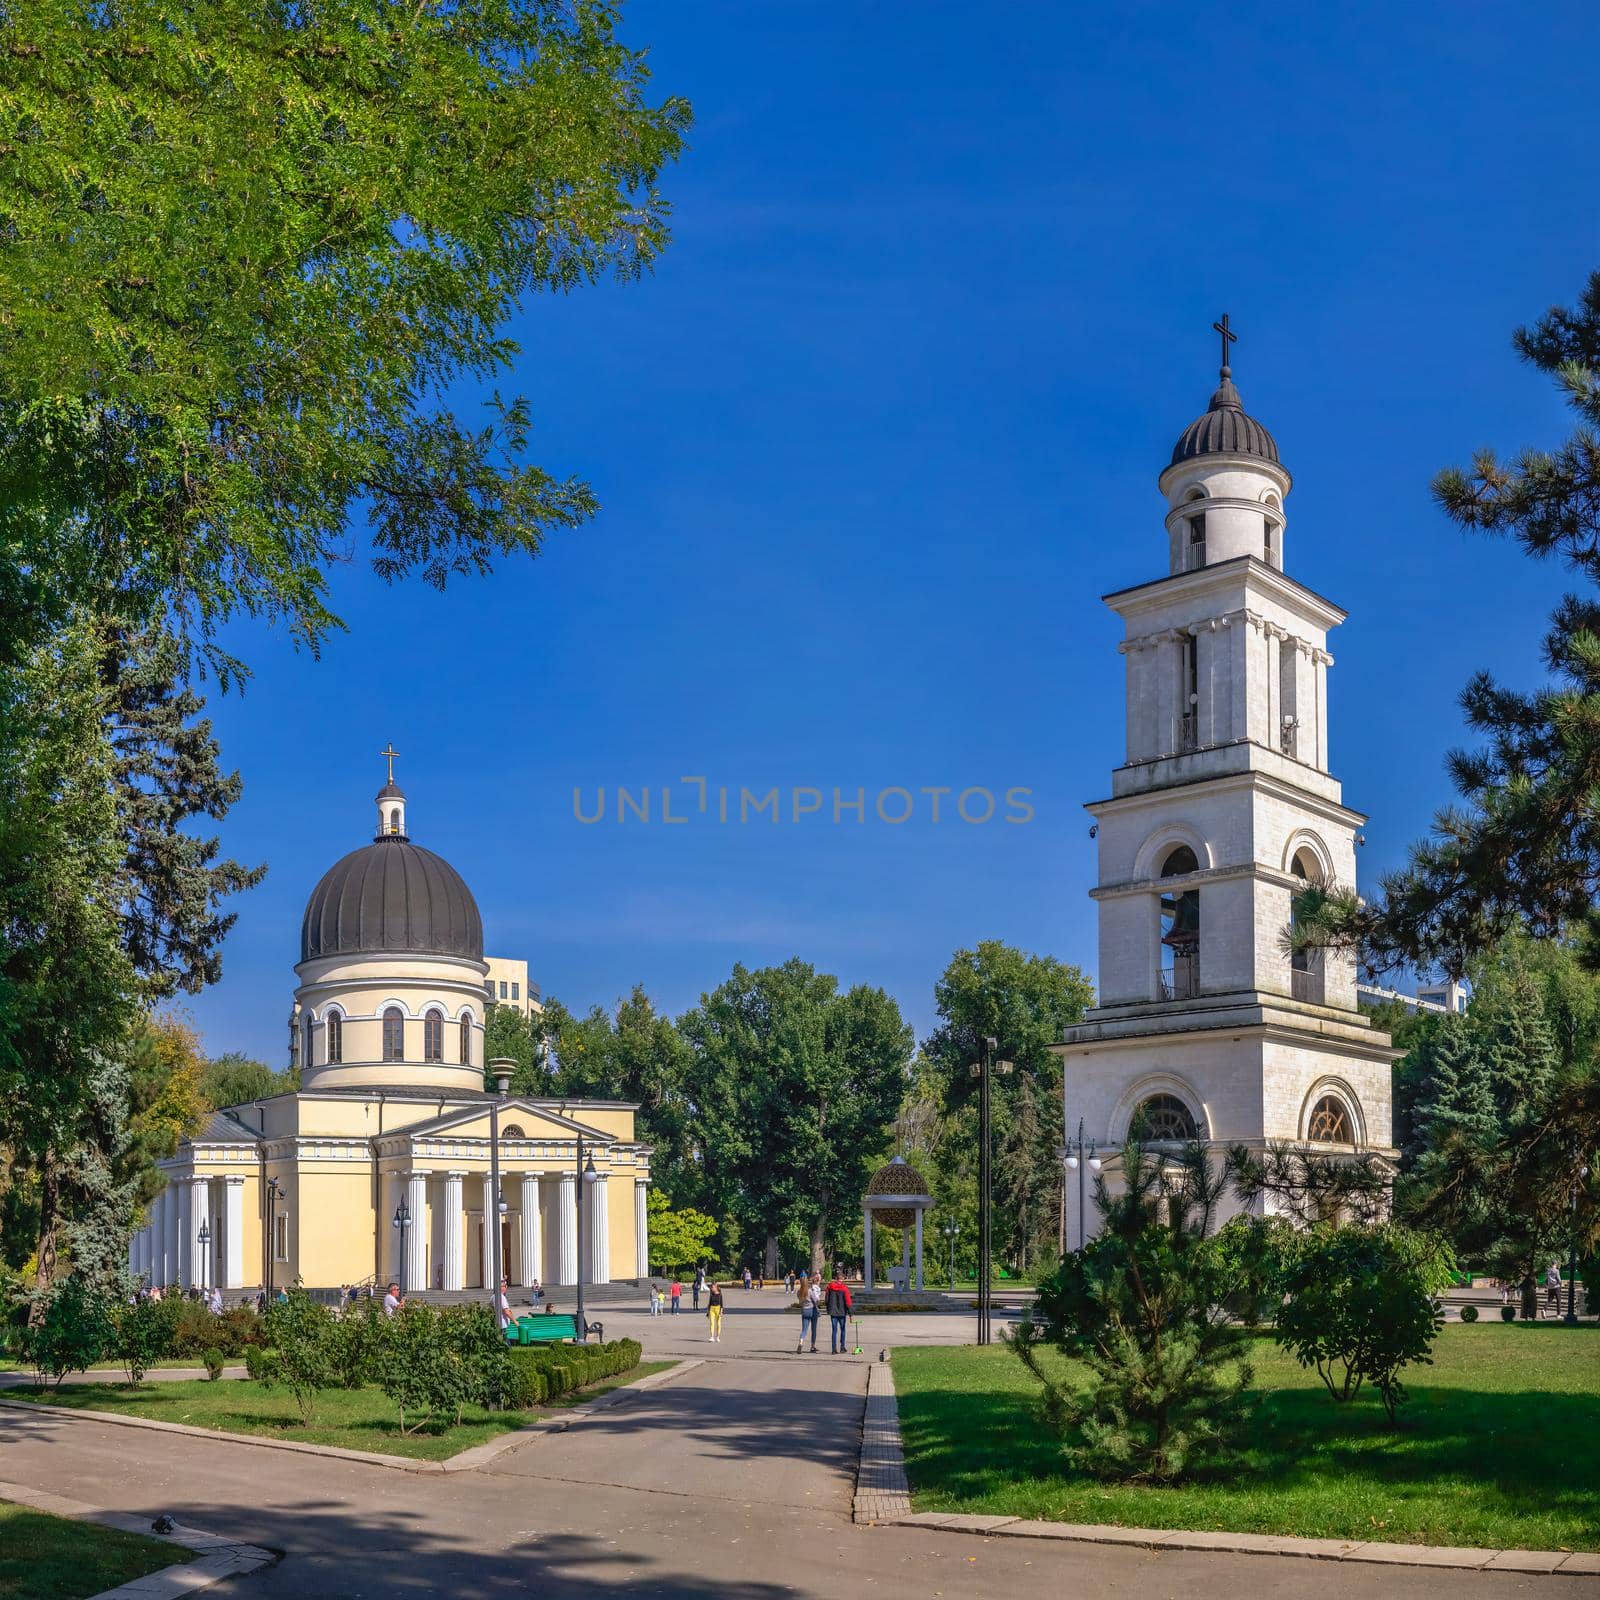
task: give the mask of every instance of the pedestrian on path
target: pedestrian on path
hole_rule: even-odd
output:
[[[1559,1263],[1553,1260],[1546,1271],[1545,1280],[1547,1299],[1553,1314],[1559,1310],[1562,1285],[1562,1278]]]
[[[750,1269],[747,1265],[743,1270],[742,1276],[743,1288],[747,1292],[751,1289],[752,1283],[752,1274]]]
[[[720,1342],[723,1311],[724,1307],[721,1286],[713,1282],[710,1286],[707,1305],[709,1328],[709,1342]]]
[[[510,1306],[508,1291],[509,1287],[508,1278],[502,1276],[496,1300],[497,1315],[500,1329],[504,1331],[511,1321]]]
[[[648,1292],[647,1297],[649,1314],[653,1317],[659,1316],[661,1306],[661,1293],[655,1282],[651,1280],[648,1285]]]
[[[674,1278],[670,1289],[671,1312],[674,1316],[679,1313],[683,1289],[680,1279]]]
[[[700,1307],[700,1295],[706,1286],[706,1276],[703,1264],[699,1264],[696,1268],[692,1284],[692,1299],[693,1309],[698,1311]]]
[[[809,1282],[802,1280],[799,1287],[801,1314],[800,1342],[797,1346],[797,1353],[801,1353],[806,1344],[809,1331],[809,1347],[812,1354],[818,1350],[818,1328],[823,1297],[820,1275],[814,1273]]]
[[[825,1302],[831,1325],[831,1354],[848,1353],[847,1325],[852,1304],[849,1289],[843,1280],[841,1270],[836,1267],[834,1275],[826,1287]]]
[[[387,1287],[383,1300],[383,1311],[386,1317],[393,1317],[400,1308],[402,1303],[398,1283],[390,1282]]]

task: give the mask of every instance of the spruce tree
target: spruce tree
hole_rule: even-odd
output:
[[[1500,1134],[1501,1119],[1492,1085],[1491,1053],[1467,1018],[1449,1015],[1419,1050],[1422,1092],[1414,1113],[1413,1142],[1406,1155],[1419,1159],[1453,1135],[1485,1148],[1491,1147]]]

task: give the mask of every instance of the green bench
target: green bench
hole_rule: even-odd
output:
[[[529,1345],[547,1342],[575,1341],[579,1334],[575,1315],[546,1313],[538,1315],[524,1316],[507,1325],[505,1332],[508,1344]],[[603,1326],[598,1323],[590,1323],[587,1331],[603,1338]]]

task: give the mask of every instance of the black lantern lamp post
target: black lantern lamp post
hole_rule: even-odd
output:
[[[1084,1123],[1080,1117],[1077,1140],[1064,1148],[1065,1169],[1078,1172],[1079,1232],[1079,1250],[1083,1249],[1086,1235],[1085,1198],[1086,1172],[1100,1174],[1103,1164],[1098,1155],[1096,1146],[1091,1142],[1085,1148]]]
[[[1567,1284],[1568,1298],[1567,1309],[1563,1320],[1566,1325],[1575,1326],[1578,1322],[1575,1307],[1576,1269],[1576,1210],[1579,1187],[1587,1177],[1589,1170],[1587,1166],[1581,1166],[1575,1176],[1571,1188],[1569,1228],[1569,1250]],[[1589,1284],[1588,1289],[1587,1308],[1591,1313],[1594,1309],[1594,1284]]]
[[[412,1224],[412,1217],[405,1197],[403,1194],[393,1216],[392,1225],[399,1233],[399,1278],[401,1293],[404,1294],[408,1277],[408,1231]]]
[[[598,1177],[592,1156],[586,1153],[584,1136],[580,1132],[577,1141],[577,1167],[579,1178],[579,1189],[577,1200],[576,1332],[579,1341],[586,1342],[588,1332],[584,1296],[585,1255],[586,1247],[585,1213],[588,1205],[587,1197]]]
[[[991,1080],[996,1075],[1009,1075],[1014,1066],[1009,1060],[997,1060],[998,1040],[991,1035],[981,1039],[981,1056],[969,1069],[970,1074],[979,1080],[980,1098],[980,1128],[978,1310],[977,1343],[983,1345],[991,1344],[992,1285],[991,1106]]]
[[[204,1292],[209,1286],[209,1247],[212,1235],[208,1223],[202,1220],[197,1236],[197,1241],[200,1248],[200,1281],[197,1286]]]

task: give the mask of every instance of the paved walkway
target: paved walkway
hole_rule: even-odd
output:
[[[644,1336],[648,1355],[693,1354],[707,1364],[556,1434],[539,1436],[474,1473],[422,1478],[352,1462],[253,1449],[222,1440],[185,1440],[180,1450],[158,1433],[109,1426],[46,1411],[0,1411],[0,1455],[9,1478],[147,1519],[161,1513],[287,1554],[279,1565],[214,1590],[246,1600],[353,1600],[435,1595],[595,1597],[609,1594],[739,1600],[803,1594],[820,1600],[1064,1592],[1134,1597],[1222,1586],[1265,1600],[1303,1600],[1307,1592],[1350,1600],[1510,1600],[1536,1581],[1521,1576],[1313,1564],[1299,1559],[1057,1543],[852,1525],[849,1514],[867,1378],[866,1361],[794,1354],[795,1318],[734,1295],[722,1346],[706,1344],[704,1319],[681,1313],[676,1326],[652,1325],[644,1313],[607,1316],[607,1333]],[[966,1325],[936,1316],[878,1318],[870,1355],[887,1342],[952,1342]]]

